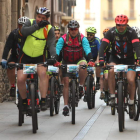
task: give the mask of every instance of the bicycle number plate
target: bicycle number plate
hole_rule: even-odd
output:
[[[57,73],[59,72],[59,68],[57,67],[52,66],[48,66],[48,72]]]
[[[89,67],[88,65],[87,70],[89,72],[94,72],[95,71],[95,67]]]
[[[115,65],[114,68],[114,72],[127,72],[128,70],[128,66],[126,65]]]
[[[140,66],[137,66],[136,69],[136,71],[140,71]]]
[[[67,72],[72,73],[79,71],[79,65],[67,65]]]
[[[35,74],[37,71],[37,64],[23,64],[23,74]]]

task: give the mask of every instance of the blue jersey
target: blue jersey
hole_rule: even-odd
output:
[[[98,55],[99,50],[100,46],[100,39],[97,37],[95,37],[95,39],[91,41],[89,41],[90,47],[91,47],[91,51],[93,58],[96,58]]]

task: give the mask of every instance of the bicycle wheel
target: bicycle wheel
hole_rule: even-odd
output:
[[[93,85],[92,94],[92,108],[95,108],[95,95],[96,91],[95,88],[95,84]]]
[[[33,133],[36,133],[37,127],[37,111],[35,107],[36,106],[35,93],[35,84],[31,83],[29,86],[29,90],[31,98],[31,102],[32,114],[32,121]]]
[[[138,78],[137,83],[136,89],[135,100],[136,114],[135,113],[134,120],[137,121],[138,121],[139,117],[140,109],[140,81]]]
[[[71,106],[72,108],[72,124],[75,124],[75,97],[76,85],[75,87],[76,83],[72,80],[71,90],[72,98]]]
[[[58,87],[59,89],[58,84],[58,82],[56,80],[55,85],[55,103],[54,101],[55,109],[55,113],[58,114],[59,113],[60,103],[60,95]]]
[[[92,83],[91,78],[89,75],[87,78],[86,84],[87,83],[86,91],[87,97],[87,103],[88,109],[92,109],[92,99],[93,101],[92,94],[92,86],[90,85],[92,85],[91,81]],[[94,97],[95,97],[95,96],[94,95]]]
[[[50,99],[50,116],[53,116],[54,114],[54,98],[55,92],[54,94],[55,90],[55,78],[53,76],[51,79],[51,83],[50,88],[51,86]]]
[[[19,120],[18,125],[21,126],[22,126],[22,123],[24,123],[24,114],[22,112],[22,99],[19,93],[18,92],[19,97],[18,95],[18,102],[19,116]]]
[[[118,116],[119,130],[121,132],[123,132],[124,124],[124,108],[123,95],[123,83],[122,82],[118,82]]]

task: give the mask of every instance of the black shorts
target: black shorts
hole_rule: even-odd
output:
[[[8,60],[8,64],[9,62],[13,62],[17,63],[18,61],[18,59],[16,55],[11,54]]]
[[[24,53],[22,53],[24,52],[20,53],[18,61],[18,63],[29,64],[35,64],[43,62],[47,61],[46,60],[46,59],[45,55],[42,55],[38,57],[32,57],[28,56]]]
[[[118,58],[118,57],[111,55],[110,54],[109,63],[113,62],[112,63],[120,64],[129,65],[134,65],[135,61],[134,56],[129,58],[121,59]]]
[[[71,63],[65,62],[67,61],[62,60],[62,64],[77,64],[81,61],[85,61],[86,62],[85,58],[84,57],[80,59],[75,62]],[[70,77],[70,73],[67,73],[67,68],[63,69],[62,70],[62,76],[65,77]]]

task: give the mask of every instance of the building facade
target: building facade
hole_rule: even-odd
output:
[[[128,16],[129,20],[129,23],[127,23],[131,26],[136,26],[140,28],[140,8],[139,10],[140,5],[140,1],[138,0],[101,0],[101,8],[100,25],[100,35],[103,37],[102,33],[105,28],[110,28],[114,26],[115,26],[115,20],[114,20],[116,16],[120,14],[124,14]]]
[[[75,19],[79,22],[80,26],[80,32],[84,34],[86,37],[86,29],[89,27],[95,27],[97,29],[97,33],[96,35],[97,37],[100,36],[100,0],[96,1],[98,0],[82,0],[82,3],[81,0],[77,0],[76,3],[77,1],[76,7],[74,9],[74,19]]]

